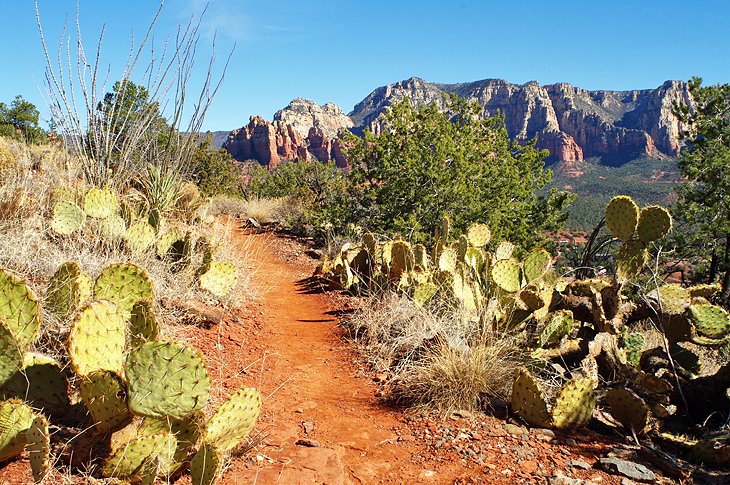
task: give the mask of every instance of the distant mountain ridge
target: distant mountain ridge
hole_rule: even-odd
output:
[[[347,117],[339,107],[331,103],[320,106],[311,101],[298,98],[277,113],[273,124],[260,117],[251,117],[248,125],[230,133],[223,146],[238,160],[253,159],[267,165],[274,165],[285,159],[297,160],[315,158],[323,161],[336,160],[340,166],[346,165],[335,134],[340,129],[347,129],[359,134],[366,127],[377,132],[380,128],[380,116],[393,103],[407,96],[414,105],[421,106],[436,103],[440,108],[445,106],[444,94],[452,94],[479,102],[483,107],[482,116],[491,116],[499,110],[504,116],[507,131],[512,138],[522,142],[537,138],[537,146],[548,150],[553,161],[580,162],[587,158],[599,157],[607,164],[619,164],[642,157],[659,158],[678,155],[680,125],[671,112],[674,102],[692,104],[687,84],[682,81],[667,81],[655,89],[621,91],[585,90],[567,83],[560,83],[542,86],[535,81],[520,85],[497,79],[490,79],[458,84],[440,84],[412,78],[377,88],[354,107]]]

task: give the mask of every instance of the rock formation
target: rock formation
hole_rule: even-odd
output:
[[[667,81],[656,89],[624,91],[589,91],[564,83],[542,86],[535,82],[518,85],[495,79],[456,84],[434,84],[415,77],[407,80],[379,87],[354,107],[349,116],[331,102],[321,106],[299,97],[274,115],[274,121],[270,123],[257,116],[251,118],[248,125],[230,133],[223,146],[238,160],[254,159],[265,165],[274,167],[282,160],[306,160],[314,158],[323,161],[333,160],[341,167],[347,166],[336,134],[343,128],[360,134],[366,126],[377,133],[381,129],[380,116],[391,104],[407,96],[416,107],[435,103],[442,109],[445,105],[444,94],[452,94],[479,102],[483,108],[482,116],[491,116],[498,111],[503,114],[509,135],[522,143],[537,137],[537,147],[549,150],[551,160],[576,163],[590,157],[600,157],[604,163],[615,164],[642,157],[677,156],[680,146],[678,136],[682,128],[672,113],[672,105],[677,102],[691,104],[687,84],[679,81]]]

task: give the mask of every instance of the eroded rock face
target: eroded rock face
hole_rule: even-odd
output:
[[[280,121],[285,124],[292,126],[295,132],[303,138],[307,138],[312,127],[317,127],[322,134],[326,137],[332,139],[336,137],[340,129],[349,129],[354,126],[353,122],[341,109],[341,108],[333,103],[327,103],[321,106],[310,100],[300,98],[296,98],[285,108],[276,112],[273,117],[274,121]]]

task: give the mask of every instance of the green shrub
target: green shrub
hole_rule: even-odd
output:
[[[206,140],[196,147],[192,156],[191,165],[193,179],[205,196],[226,195],[241,196],[241,171],[239,167],[227,151],[223,149],[215,150],[210,144],[210,140]]]

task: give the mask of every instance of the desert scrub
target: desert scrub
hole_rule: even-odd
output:
[[[291,205],[294,202],[284,197],[265,198],[253,197],[246,199],[239,197],[227,195],[219,195],[212,198],[210,202],[210,213],[214,215],[226,215],[243,219],[252,218],[260,223],[265,224],[284,221],[297,209]]]

